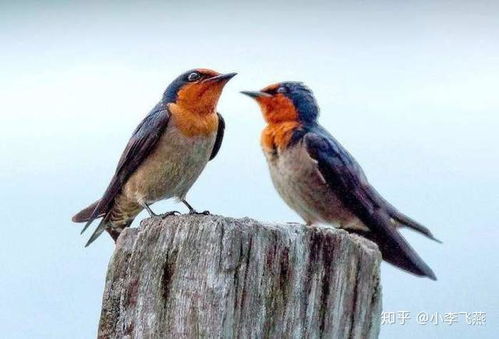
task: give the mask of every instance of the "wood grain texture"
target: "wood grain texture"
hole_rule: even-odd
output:
[[[379,282],[380,253],[374,244],[362,238],[350,235],[344,231],[327,228],[308,227],[298,224],[278,224],[262,223],[248,218],[236,219],[217,216],[172,216],[163,220],[145,219],[139,228],[126,229],[120,237],[109,265],[98,332],[99,338],[377,338],[379,331],[381,308],[381,288]]]

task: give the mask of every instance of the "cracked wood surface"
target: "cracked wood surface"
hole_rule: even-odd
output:
[[[340,230],[322,227],[308,227],[298,224],[285,224],[263,223],[247,218],[237,219],[218,216],[172,216],[163,220],[145,219],[139,228],[126,229],[118,241],[108,269],[98,334],[99,338],[362,338],[377,338],[379,331],[381,308],[381,288],[379,282],[380,253],[373,243]]]

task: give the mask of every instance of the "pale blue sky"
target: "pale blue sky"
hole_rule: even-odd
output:
[[[494,1],[482,2],[417,1],[407,4],[385,1],[361,1],[340,3],[309,1],[304,4],[282,1],[253,2],[246,4],[184,1],[182,5],[150,2],[127,4],[120,2],[74,4],[68,1],[0,3],[0,159],[0,184],[3,243],[0,249],[0,319],[2,338],[87,338],[95,336],[107,264],[114,246],[106,236],[86,250],[83,246],[87,238],[79,236],[80,226],[70,223],[72,214],[101,196],[132,130],[159,98],[170,81],[183,71],[196,67],[208,67],[223,72],[236,71],[240,74],[229,83],[218,107],[228,125],[220,155],[210,164],[191,191],[190,198],[195,207],[230,216],[248,216],[265,221],[299,221],[274,192],[258,142],[263,121],[256,105],[238,91],[259,88],[280,80],[302,80],[313,89],[322,109],[321,122],[357,158],[380,193],[403,211],[428,226],[445,244],[439,245],[407,230],[403,233],[437,274],[438,282],[413,277],[384,264],[382,268],[383,300],[385,311],[410,311],[414,319],[418,312],[487,312],[487,326],[469,327],[462,318],[456,325],[418,325],[413,318],[408,325],[382,326],[381,338],[493,338],[499,331],[498,263],[499,145],[499,35],[498,6]],[[154,210],[168,209],[172,203],[158,203]]]

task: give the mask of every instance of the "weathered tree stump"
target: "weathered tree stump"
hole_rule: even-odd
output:
[[[172,216],[163,220],[145,219],[139,228],[127,229],[119,239],[108,269],[98,334],[100,338],[343,338],[376,338],[379,331],[381,307],[381,294],[379,280],[380,253],[373,243],[340,230],[318,227],[308,227],[298,224],[278,224],[262,223],[248,218],[236,219],[217,216]]]

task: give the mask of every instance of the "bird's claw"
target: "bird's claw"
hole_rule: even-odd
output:
[[[155,214],[150,217],[161,220],[164,219],[169,216],[179,215],[182,214],[178,211],[172,211],[161,214]]]
[[[199,212],[195,210],[190,210],[189,213],[191,215],[209,215],[211,214],[208,210],[202,211],[204,212]]]
[[[159,215],[160,219],[161,217],[162,219],[167,217],[170,216],[180,215],[181,213],[178,211],[174,210],[174,211],[167,212]]]

